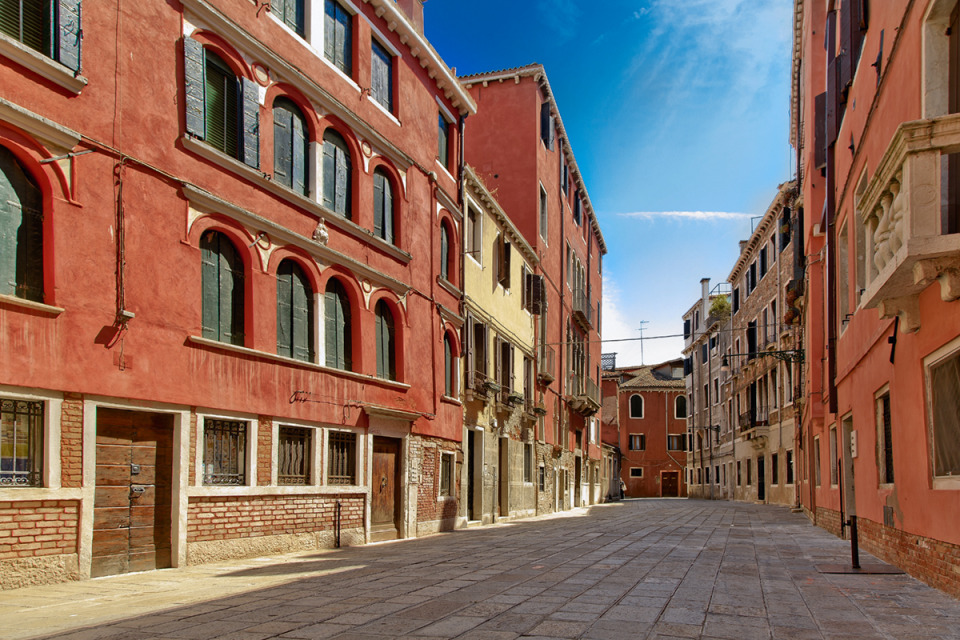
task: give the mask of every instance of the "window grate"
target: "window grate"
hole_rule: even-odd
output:
[[[328,485],[351,485],[356,484],[355,477],[356,455],[356,435],[351,433],[337,432],[331,432],[328,439],[329,451]]]
[[[311,449],[312,429],[282,426],[279,428],[278,447],[278,485],[307,485],[311,483],[309,458]]]
[[[43,402],[7,399],[0,399],[0,487],[16,486],[21,487],[42,486],[42,431],[44,407]]]
[[[214,419],[206,419],[204,425],[204,470],[203,483],[207,485],[246,485],[246,434],[247,426],[246,422]]]

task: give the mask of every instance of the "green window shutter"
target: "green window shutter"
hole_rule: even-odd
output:
[[[291,189],[293,185],[292,167],[293,163],[293,152],[292,148],[293,140],[292,131],[294,115],[286,106],[284,102],[278,100],[274,104],[274,180]]]
[[[443,167],[447,167],[448,165],[449,141],[448,135],[448,124],[442,113],[439,114],[438,133],[438,158]]]
[[[380,238],[384,238],[384,192],[386,180],[381,172],[378,171],[374,173],[374,235]]]
[[[42,194],[30,176],[11,152],[0,146],[0,293],[43,302],[43,213]]]
[[[244,279],[242,260],[231,242],[224,235],[220,234],[219,271],[219,307],[220,311],[219,340],[240,346],[244,345]]]
[[[384,197],[383,208],[384,218],[383,216],[384,239],[391,244],[395,244],[394,229],[394,202],[391,183],[384,176],[384,184],[383,191]]]
[[[336,10],[337,4],[332,0],[326,0],[325,5],[324,28],[324,56],[331,62],[336,63]]]
[[[220,312],[219,301],[220,288],[219,283],[219,232],[206,232],[201,240],[202,280],[202,337],[219,341]]]
[[[309,282],[300,268],[293,264],[292,277],[292,357],[305,361],[312,362],[314,358],[314,352],[312,340],[313,312],[313,298]]]
[[[352,76],[352,43],[351,20],[350,14],[341,6],[338,3],[337,8],[336,34],[337,46],[337,55],[336,64],[347,76]]]
[[[330,367],[346,370],[352,370],[352,333],[350,324],[351,316],[348,297],[342,285],[335,280],[331,280],[327,287],[324,306],[325,316],[325,331],[326,365]]]
[[[54,18],[54,12],[59,9],[55,0],[53,5],[39,1],[3,0],[0,4],[0,31],[28,47],[37,51],[46,56],[55,57],[55,53],[51,44],[51,25]]]
[[[58,46],[58,60],[62,64],[77,73],[81,67],[81,39],[82,35],[81,24],[81,0],[58,0],[58,25],[59,29]]]
[[[392,87],[392,56],[383,45],[373,40],[372,45],[372,97],[389,111],[393,112]]]
[[[298,193],[307,195],[307,189],[308,179],[307,174],[308,138],[305,120],[299,112],[294,112],[292,120],[292,131],[293,135],[292,144],[292,188]]]
[[[184,37],[184,59],[186,106],[186,125],[187,133],[201,139],[205,139],[205,103],[204,98],[205,76],[205,64],[204,51],[201,43],[189,37]]]
[[[377,377],[393,380],[396,378],[394,346],[394,326],[393,315],[386,303],[381,300],[376,304],[376,339]]]
[[[327,209],[335,210],[336,194],[336,157],[335,146],[331,141],[324,139],[323,145],[322,188],[322,203]]]
[[[241,115],[242,121],[243,159],[244,163],[253,168],[259,168],[259,119],[260,115],[259,102],[259,88],[256,82],[245,77],[241,79],[243,102]]]
[[[440,266],[440,273],[442,277],[449,280],[448,262],[449,254],[449,234],[446,225],[441,225],[441,229]]]
[[[304,29],[305,21],[304,0],[285,0],[282,2],[283,8],[283,22],[296,33],[302,37],[306,31]]]
[[[349,157],[345,149],[338,146],[335,149],[335,193],[334,210],[350,220],[350,174]]]
[[[279,266],[277,278],[277,353],[282,356],[293,357],[294,342],[293,337],[293,276],[292,263],[284,260]]]
[[[234,158],[238,158],[238,119],[239,113],[238,98],[238,83],[228,66],[215,54],[205,51],[205,86],[204,101],[206,140],[208,144]]]
[[[444,393],[448,396],[452,396],[453,390],[453,366],[452,349],[449,337],[444,335]]]

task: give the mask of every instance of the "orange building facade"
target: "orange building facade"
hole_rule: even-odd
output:
[[[806,270],[806,286],[801,300],[806,358],[798,438],[801,504],[816,523],[842,536],[857,535],[860,547],[951,593],[960,595],[960,532],[960,301],[960,77],[960,31],[957,0],[879,2],[796,0],[792,136],[797,150],[800,188],[796,209]]]

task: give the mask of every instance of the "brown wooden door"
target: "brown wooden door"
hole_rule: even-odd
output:
[[[92,562],[92,577],[161,568],[171,566],[171,544],[172,415],[101,408],[97,410],[96,464],[96,487],[94,509]]]
[[[373,442],[372,473],[371,524],[371,541],[378,541],[398,538],[397,515],[399,508],[399,463],[400,441],[389,438],[375,437]]]
[[[664,471],[661,475],[661,497],[679,497],[679,472],[673,471]]]

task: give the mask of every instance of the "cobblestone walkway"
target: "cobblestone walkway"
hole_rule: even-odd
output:
[[[849,546],[784,508],[733,503],[677,500],[633,500],[549,517],[395,543],[202,566],[0,592],[0,638],[203,640],[446,638],[505,640],[516,638],[583,638],[608,640],[648,638],[815,639],[917,639],[960,638],[960,602],[905,575],[842,575],[818,573],[816,564],[849,563]],[[879,562],[864,553],[861,562]]]

